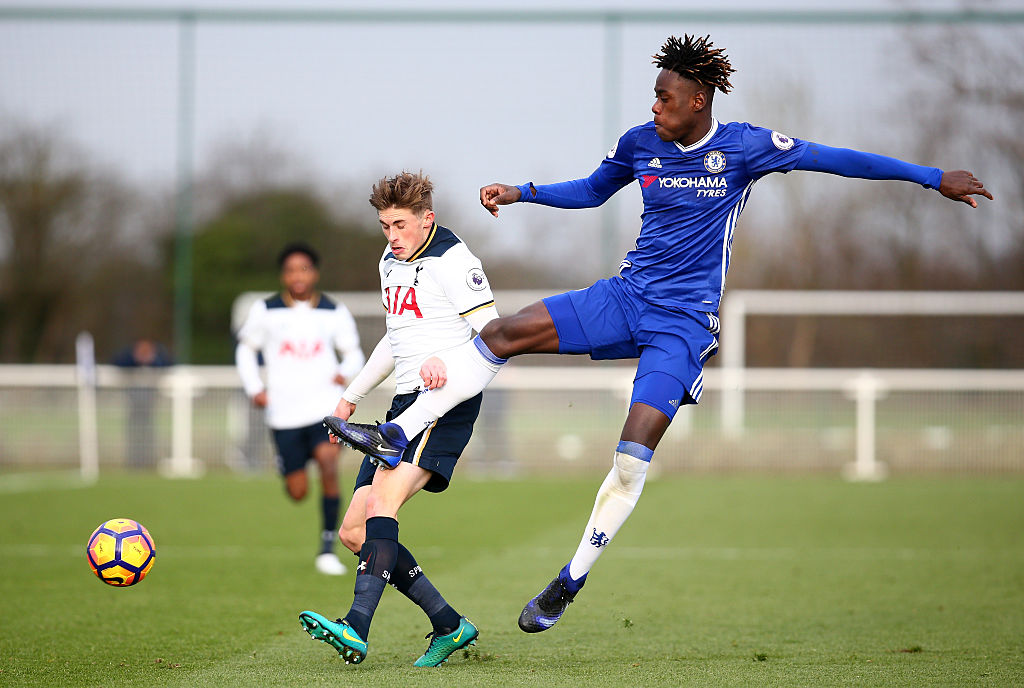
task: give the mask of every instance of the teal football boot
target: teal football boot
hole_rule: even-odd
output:
[[[346,664],[358,664],[367,656],[367,644],[347,622],[341,619],[332,622],[319,613],[304,610],[299,616],[302,627],[312,638],[326,643],[332,646],[344,660]]]
[[[425,653],[414,662],[415,667],[437,667],[443,663],[456,651],[476,643],[479,633],[475,625],[466,618],[462,616],[458,627],[450,633],[443,635],[437,635],[434,631],[425,636],[431,640]]]

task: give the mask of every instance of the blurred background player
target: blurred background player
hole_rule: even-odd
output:
[[[491,291],[480,262],[453,232],[435,223],[430,179],[422,175],[405,172],[395,177],[382,179],[374,186],[370,199],[389,244],[379,264],[387,331],[338,403],[333,416],[323,419],[334,435],[344,441],[365,441],[366,432],[376,432],[376,425],[345,423],[365,396],[394,371],[396,390],[388,419],[412,404],[424,389],[436,388],[446,382],[444,365],[429,354],[471,342],[476,331],[498,316]],[[457,650],[476,641],[477,627],[451,607],[427,579],[411,553],[399,542],[397,514],[400,507],[418,491],[441,492],[447,488],[456,464],[470,438],[483,395],[479,392],[416,430],[404,450],[385,459],[365,457],[340,532],[342,542],[359,556],[353,603],[344,618],[332,621],[317,612],[304,611],[299,616],[304,629],[314,638],[331,644],[348,663],[359,663],[366,656],[370,625],[384,588],[388,582],[423,609],[433,626],[427,651],[413,663],[417,666],[438,666]]]
[[[239,333],[235,355],[236,365],[246,393],[256,407],[265,408],[266,421],[271,430],[287,492],[294,501],[303,500],[308,490],[306,464],[310,458],[315,459],[320,471],[322,523],[320,551],[315,560],[316,568],[327,575],[343,575],[347,570],[333,551],[341,505],[338,472],[339,446],[331,443],[322,423],[323,410],[334,403],[346,383],[365,362],[354,319],[345,307],[317,291],[319,256],[313,248],[301,242],[287,244],[278,256],[283,292],[253,305]],[[267,383],[263,383],[259,370],[259,354],[265,363]]]
[[[600,281],[588,288],[550,297],[490,323],[473,343],[439,355],[447,366],[449,384],[426,394],[411,408],[382,426],[360,448],[385,457],[402,448],[406,435],[485,387],[508,357],[528,353],[588,354],[594,359],[639,358],[628,415],[613,457],[613,466],[602,485],[577,551],[552,582],[524,607],[518,624],[526,632],[544,631],[555,623],[583,585],[590,569],[631,513],[640,496],[653,453],[681,404],[696,404],[701,398],[704,362],[718,351],[719,312],[736,224],[754,182],[769,173],[808,170],[867,179],[905,180],[936,190],[945,197],[977,207],[972,195],[993,197],[970,172],[924,167],[869,153],[828,147],[744,123],[720,123],[711,115],[714,90],[729,92],[732,68],[723,50],[714,48],[708,37],[668,38],[653,63],[661,69],[655,83],[654,120],[627,130],[590,177],[541,186],[492,184],[480,189],[480,202],[496,217],[499,206],[522,201],[563,208],[598,207],[625,185],[638,180],[645,205],[637,244],[621,263],[618,276]]]

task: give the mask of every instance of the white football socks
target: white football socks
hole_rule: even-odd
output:
[[[399,425],[410,440],[458,404],[477,395],[491,382],[506,360],[495,356],[478,337],[462,345],[435,355],[444,362],[447,369],[447,383],[442,387],[426,391],[418,397],[414,403],[390,422]]]
[[[628,518],[642,493],[648,467],[654,452],[640,444],[621,441],[614,455],[613,467],[598,490],[593,511],[578,548],[569,565],[569,575],[576,581],[588,573],[608,544]],[[639,459],[634,453],[644,457]]]

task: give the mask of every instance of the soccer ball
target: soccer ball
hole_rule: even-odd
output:
[[[87,549],[87,558],[92,571],[106,584],[121,587],[132,586],[139,582],[148,574],[154,563],[155,551],[153,540],[146,528],[139,523],[130,519],[119,518],[106,521],[96,528],[89,539]]]

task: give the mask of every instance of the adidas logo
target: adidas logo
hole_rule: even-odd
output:
[[[662,165],[659,158],[655,157],[649,162],[648,167],[656,168],[661,169]]]
[[[679,399],[670,399],[669,404],[674,408],[678,408],[681,400]]]

